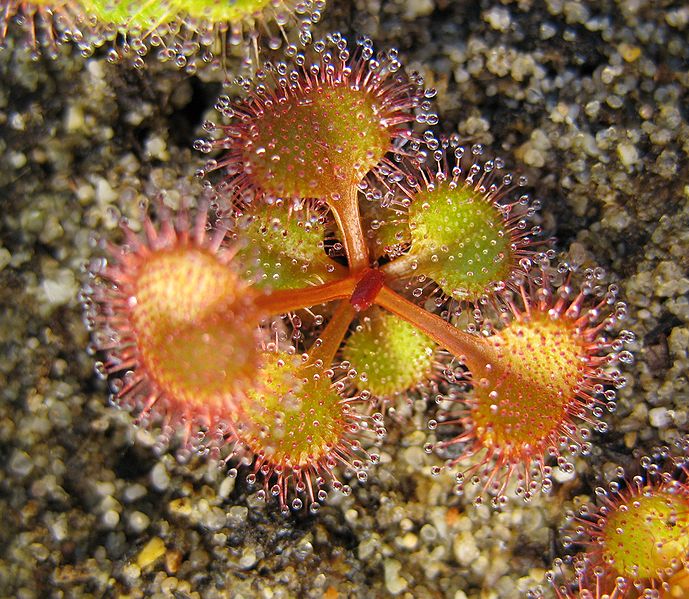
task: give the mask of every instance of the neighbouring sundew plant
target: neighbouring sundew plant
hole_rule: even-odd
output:
[[[689,589],[687,566],[689,562],[689,486],[687,482],[686,458],[672,458],[670,468],[662,469],[649,457],[642,457],[641,462],[642,473],[629,479],[620,471],[622,481],[611,482],[609,490],[599,486],[595,491],[597,504],[586,504],[569,516],[571,529],[564,536],[565,547],[569,547],[575,543],[585,548],[574,560],[576,575],[574,583],[556,588],[560,597],[614,597],[635,599],[685,597]],[[668,456],[667,449],[663,448],[662,455]]]
[[[367,440],[383,436],[382,415],[373,413],[377,400],[402,394],[452,401],[439,433],[456,425],[462,430],[438,445],[452,467],[461,463],[460,490],[465,474],[503,503],[510,482],[525,499],[550,486],[551,462],[570,470],[566,454],[587,449],[588,424],[600,429],[603,411],[614,407],[615,391],[624,381],[614,364],[631,359],[624,346],[632,334],[611,332],[626,312],[613,287],[602,286],[600,269],[552,268],[553,252],[529,220],[537,207],[524,192],[525,182],[504,172],[501,160],[482,160],[479,146],[466,153],[457,140],[440,140],[431,132],[416,134],[414,126],[437,124],[430,102],[436,92],[424,89],[419,75],[405,72],[394,50],[376,54],[369,40],[360,39],[353,48],[339,33],[287,53],[285,60],[262,64],[252,81],[240,80],[238,99],[222,96],[216,105],[224,122],[203,124],[211,139],[196,141],[195,148],[212,155],[198,174],[219,177],[212,191],[217,222],[205,233],[205,208],[194,225],[163,216],[159,232],[146,220],[146,241],[127,233],[125,245],[108,249],[114,265],[96,270],[87,303],[96,348],[107,356],[100,371],[111,376],[115,398],[140,412],[186,428],[186,445],[226,460],[232,469],[248,466],[247,482],[261,484],[260,496],[276,497],[283,512],[307,505],[315,512],[330,488],[347,491],[346,477],[363,481],[376,455],[367,450]]]
[[[66,42],[74,43],[84,56],[90,56],[98,47],[109,45],[108,59],[112,62],[128,60],[141,69],[144,65],[144,57],[152,51],[162,62],[171,62],[191,73],[196,71],[200,63],[222,63],[229,46],[242,45],[246,50],[246,60],[257,61],[258,48],[255,41],[256,36],[267,36],[269,46],[276,48],[287,38],[286,30],[298,22],[302,40],[310,39],[309,26],[318,20],[324,5],[323,0],[237,0],[222,3],[214,0],[35,0],[28,2],[16,0],[1,0],[0,5],[0,46],[4,45],[12,22],[24,33],[19,42],[37,57],[42,50],[49,56],[56,56],[59,45]],[[253,44],[248,43],[249,38],[255,39]]]

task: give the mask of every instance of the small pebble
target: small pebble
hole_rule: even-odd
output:
[[[8,466],[10,472],[18,477],[26,477],[33,469],[34,465],[29,455],[25,452],[18,449],[15,449],[9,459]]]
[[[144,513],[140,511],[134,511],[128,515],[128,523],[129,527],[133,533],[138,534],[142,532],[148,528],[150,521],[149,517]]]
[[[257,556],[255,551],[253,547],[249,547],[244,550],[239,561],[239,565],[242,569],[247,570],[253,568],[257,562]]]
[[[152,564],[165,554],[166,549],[164,541],[161,538],[156,536],[150,539],[137,555],[136,562],[139,567],[143,569]]]
[[[408,582],[404,577],[399,575],[402,565],[398,560],[392,559],[386,559],[384,563],[384,570],[385,586],[389,593],[393,595],[397,595],[404,591],[408,586]]]
[[[153,468],[151,472],[151,483],[156,490],[160,491],[164,491],[169,487],[170,479],[165,467],[165,466],[162,462],[158,462]]]
[[[649,410],[648,415],[650,424],[655,428],[661,429],[666,427],[672,423],[672,416],[668,410],[664,407],[657,407]]]

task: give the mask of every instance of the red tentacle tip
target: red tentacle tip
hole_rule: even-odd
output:
[[[354,290],[350,299],[350,303],[354,307],[355,311],[360,312],[370,307],[374,302],[378,294],[383,287],[385,282],[385,277],[384,273],[377,269],[365,269]]]

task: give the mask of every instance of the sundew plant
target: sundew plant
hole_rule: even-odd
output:
[[[36,61],[43,54],[53,58],[64,43],[75,45],[85,57],[90,56],[100,47],[106,47],[108,60],[112,62],[128,61],[137,68],[144,68],[146,55],[154,54],[159,60],[173,64],[191,74],[206,63],[224,67],[226,57],[233,47],[241,47],[248,63],[258,58],[258,36],[263,37],[267,45],[278,48],[289,36],[289,30],[296,27],[302,39],[308,39],[310,25],[319,19],[324,5],[321,0],[234,0],[225,3],[212,0],[148,0],[140,2],[131,0],[37,0],[26,2],[15,0],[3,0],[0,4],[0,45],[5,45],[10,27],[17,29],[17,35],[10,38],[12,42],[27,50]]]
[[[527,500],[551,489],[553,467],[571,474],[574,457],[591,452],[591,431],[605,431],[604,413],[615,409],[615,391],[626,383],[619,366],[632,360],[625,346],[634,336],[619,327],[627,308],[601,270],[555,262],[551,243],[531,221],[539,206],[525,190],[526,181],[507,172],[501,159],[485,159],[483,148],[436,136],[429,128],[439,121],[431,105],[436,92],[426,88],[418,75],[404,70],[395,51],[377,52],[365,37],[352,44],[337,33],[260,67],[253,80],[242,79],[239,97],[222,96],[215,105],[221,120],[203,123],[209,137],[196,141],[195,149],[213,156],[197,174],[208,181],[212,207],[185,197],[186,208],[175,217],[162,211],[156,224],[146,216],[143,237],[125,227],[125,243],[110,248],[86,289],[86,321],[103,360],[97,370],[110,381],[114,402],[134,411],[140,423],[163,421],[162,444],[181,432],[182,453],[209,454],[283,512],[318,511],[332,492],[350,495],[353,481],[364,484],[380,458],[376,445],[387,435],[384,408],[400,396],[427,398],[449,406],[428,422],[440,440],[425,447],[443,458],[445,468],[456,472],[454,492],[462,496],[468,483],[480,488],[476,504],[488,497],[495,507],[507,503],[510,492]]]
[[[27,411],[50,409],[51,424],[33,418],[23,427],[0,417],[0,451],[6,443],[8,475],[0,480],[13,514],[8,554],[17,574],[14,595],[36,597],[21,563],[40,562],[52,577],[47,587],[97,594],[113,585],[122,596],[214,596],[238,582],[237,596],[425,596],[585,599],[668,599],[689,593],[689,443],[678,434],[686,419],[681,407],[666,409],[668,388],[655,389],[648,404],[634,403],[630,387],[650,384],[654,362],[684,346],[682,338],[669,341],[661,324],[675,321],[642,296],[661,278],[663,297],[675,297],[668,310],[682,314],[685,275],[671,265],[627,285],[635,264],[612,257],[605,239],[583,228],[600,202],[601,219],[627,223],[603,169],[621,165],[637,176],[641,142],[631,128],[610,156],[591,166],[615,125],[571,142],[583,156],[564,175],[542,169],[543,183],[524,173],[552,164],[548,152],[565,154],[566,139],[547,143],[537,131],[519,147],[516,140],[532,113],[506,132],[485,128],[465,78],[493,80],[464,58],[476,47],[451,44],[438,55],[460,63],[448,76],[443,60],[424,64],[403,40],[393,48],[388,37],[316,28],[326,2],[283,0],[105,2],[0,2],[0,56],[4,78],[30,87],[0,91],[0,148],[12,176],[0,178],[10,197],[35,195],[36,209],[4,217],[20,229],[7,235],[9,270],[33,259],[16,245],[34,234],[49,266],[67,255],[37,223],[44,218],[80,243],[79,258],[48,282],[29,276],[24,284],[38,300],[80,303],[79,359],[96,364],[89,404],[78,419],[64,417],[65,386],[26,396]],[[624,109],[611,100],[579,106],[545,86],[520,100],[532,110],[549,110],[549,122],[575,128],[587,116]],[[63,431],[72,456],[55,457],[57,474],[33,454],[33,434],[68,422]],[[24,186],[26,163],[35,181],[58,186],[81,221],[76,229],[66,216],[41,216],[46,194]],[[550,192],[590,184],[589,209],[566,223]],[[523,81],[532,55],[504,57],[498,45],[486,53],[485,70]],[[112,474],[93,478],[87,457],[100,444],[121,443]],[[610,66],[589,88],[642,59],[627,35]],[[507,35],[516,5],[504,3],[480,13],[487,28]],[[660,237],[642,230],[617,242],[616,252],[641,239],[661,245]],[[86,474],[62,483],[63,495],[49,486],[77,462]],[[25,351],[33,351],[54,334],[36,324]],[[648,365],[638,348],[655,335],[661,348]],[[634,331],[640,317],[662,321],[640,341]],[[78,495],[92,524],[84,526],[66,496]],[[683,243],[682,225],[659,217],[657,224]],[[502,86],[495,83],[486,93],[502,116]],[[648,102],[635,108],[650,130],[655,108]],[[49,378],[70,369],[67,359],[42,371]],[[378,19],[403,10],[397,4],[382,2]],[[53,88],[65,67],[76,83]],[[551,45],[547,22],[532,35]],[[668,13],[668,27],[680,27],[684,13]],[[409,5],[401,22],[413,22],[420,7]],[[55,543],[23,531],[44,527]],[[332,21],[345,20],[346,7],[334,5]],[[85,429],[89,440],[79,445],[69,436]],[[633,419],[659,424],[655,436]],[[570,4],[563,21],[574,22],[579,14]],[[84,529],[102,533],[102,549]],[[9,276],[6,295],[22,286]],[[24,446],[8,440],[27,430]],[[81,289],[61,293],[68,279]],[[605,28],[587,20],[588,33]],[[677,389],[685,375],[673,369]],[[45,136],[28,149],[39,129]],[[0,560],[0,588],[7,580]]]

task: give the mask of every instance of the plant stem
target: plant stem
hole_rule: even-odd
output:
[[[330,282],[322,285],[292,290],[282,290],[269,293],[256,295],[253,302],[257,312],[262,315],[281,314],[294,310],[304,308],[338,299],[349,298],[358,283],[358,277],[350,276],[345,278]]]
[[[455,356],[474,373],[485,372],[488,364],[496,364],[496,357],[491,347],[480,337],[461,331],[438,316],[428,311],[391,290],[388,286],[384,286],[375,298],[375,303],[411,323]]]
[[[341,301],[329,321],[327,325],[318,338],[312,345],[309,351],[309,357],[307,365],[318,365],[324,368],[329,368],[356,313],[351,304],[347,301]]]
[[[352,185],[343,192],[339,200],[328,200],[328,204],[333,212],[334,216],[342,235],[349,266],[351,272],[357,272],[369,267],[369,257],[368,248],[362,228],[358,202],[358,189],[357,185]]]

